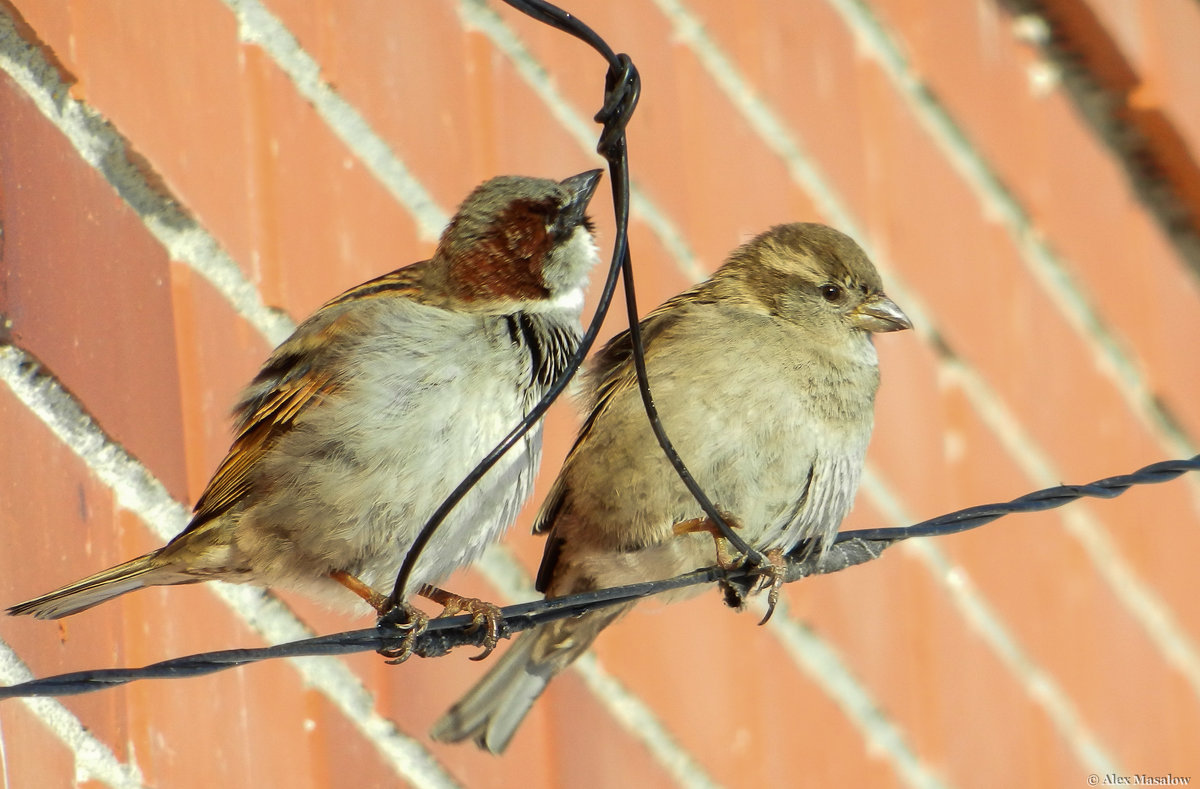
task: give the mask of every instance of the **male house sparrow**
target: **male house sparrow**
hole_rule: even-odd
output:
[[[48,620],[67,616],[137,588],[216,579],[292,588],[327,596],[349,589],[380,609],[417,533],[449,493],[542,397],[578,346],[584,286],[597,257],[590,221],[584,213],[602,173],[594,169],[561,181],[509,176],[490,179],[469,194],[442,235],[433,257],[354,287],[321,307],[273,352],[236,407],[236,435],[230,451],[201,496],[188,527],[164,547],[7,610]],[[529,494],[540,456],[541,424],[505,455],[453,510],[421,555],[402,599],[475,559],[510,523]]]
[[[857,244],[842,233],[816,223],[779,225],[739,248],[710,279],[667,301],[641,322],[649,381],[663,426],[696,480],[752,547],[778,555],[806,542],[818,553],[830,545],[855,495],[873,422],[873,406],[879,375],[871,333],[912,328],[909,319],[883,292],[879,274]],[[592,409],[538,517],[534,531],[549,533],[536,587],[551,597],[670,577],[713,564],[714,551],[702,511],[660,449],[642,409],[627,331],[613,339],[597,356],[587,378]],[[447,742],[473,738],[480,747],[499,754],[550,679],[585,652],[601,630],[633,606],[625,604],[542,625],[523,634],[473,689],[435,724],[433,737]]]

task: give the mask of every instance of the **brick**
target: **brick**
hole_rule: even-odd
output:
[[[1112,0],[1089,0],[1085,4],[1113,39],[1135,70],[1139,79],[1138,94],[1160,108],[1181,131],[1189,148],[1194,151],[1200,143],[1200,104],[1190,87],[1197,75],[1197,65],[1191,43],[1200,32],[1200,15],[1193,4],[1182,1],[1123,3]]]
[[[12,785],[47,786],[68,786],[77,784],[77,777],[74,754],[22,703],[7,703],[0,707],[0,726],[3,730],[6,749],[5,762],[5,774]]]
[[[0,153],[0,180],[3,184],[3,301],[0,307],[10,324],[13,341],[47,365],[86,406],[108,432],[157,470],[165,485],[179,496],[183,491],[178,439],[180,418],[172,333],[168,330],[172,320],[166,255],[138,220],[97,173],[80,160],[70,146],[5,75],[0,78],[0,116],[5,117]]]
[[[687,3],[840,196],[888,268],[886,278],[924,303],[951,351],[975,370],[1039,455],[1069,481],[1083,481],[1162,458],[1165,442],[1143,422],[1056,295],[1033,275],[1008,231],[995,222],[832,6]],[[104,114],[262,289],[265,299],[299,318],[344,287],[429,254],[433,243],[260,47],[243,43],[227,5],[181,1],[120,11],[45,3],[21,12],[76,81],[71,92]],[[1140,205],[1127,194],[1119,167],[1060,94],[1031,95],[1028,71],[1037,61],[994,6],[947,9],[935,18],[918,5],[881,0],[868,6],[1016,197],[1161,399],[1189,431],[1200,421],[1191,393],[1200,372],[1187,344],[1198,293]],[[20,345],[39,351],[94,414],[183,499],[193,499],[228,446],[228,408],[269,347],[199,274],[167,257],[65,145],[23,166],[15,159],[57,133],[16,134],[23,98],[9,90],[1,115],[5,257],[0,312],[25,309],[52,284],[9,262],[15,238],[59,245],[88,214],[133,227],[109,246],[138,253],[109,279],[161,283],[134,298],[99,336],[77,317],[15,322]],[[928,772],[950,784],[1065,785],[1078,779],[1083,761],[1020,671],[1014,672],[961,614],[950,587],[911,549],[893,548],[877,563],[786,589],[794,615],[826,640]],[[355,107],[447,212],[483,177],[500,171],[565,176],[595,162],[488,36],[451,4],[312,4],[268,0],[334,89]],[[875,786],[905,783],[894,761],[874,748],[820,680],[795,667],[772,632],[722,608],[712,592],[664,610],[648,605],[602,636],[596,652],[715,780],[728,785],[795,782],[798,763],[812,782]],[[969,578],[1024,652],[1055,681],[1099,744],[1132,770],[1160,764],[1182,775],[1198,725],[1194,688],[1185,683],[1055,515],[1021,516],[935,543]],[[630,134],[634,178],[696,253],[696,262],[671,259],[644,217],[631,230],[643,313],[718,264],[731,247],[774,222],[820,218],[821,194],[807,194],[673,28],[662,3],[580,3],[571,9],[638,62],[645,83]],[[189,785],[213,775],[230,784],[394,783],[393,766],[330,701],[301,685],[293,668],[274,663],[187,682],[155,682],[69,701],[72,710],[123,758],[136,753],[151,784]],[[919,332],[879,338],[883,375],[871,469],[915,518],[1028,491],[1044,477],[964,387],[943,347]],[[464,785],[611,785],[635,773],[652,786],[672,783],[632,732],[625,732],[573,672],[556,680],[503,760],[426,741],[427,726],[484,668],[461,655],[392,668],[369,653],[346,659],[377,699],[377,710],[418,739]],[[132,514],[116,510],[110,493],[0,389],[0,422],[20,453],[0,442],[0,485],[31,495],[0,497],[0,532],[22,535],[22,560],[0,552],[3,584],[14,600],[49,576],[74,577],[158,544]],[[191,650],[258,643],[258,638],[201,587],[139,593],[64,624],[5,620],[0,633],[37,672],[146,662]],[[1086,507],[1105,527],[1118,552],[1192,639],[1200,626],[1186,559],[1195,553],[1195,484],[1175,482]],[[1189,8],[1172,0],[1135,16],[1097,0],[1106,26],[1146,81],[1139,99],[1186,131]],[[581,44],[498,5],[495,10],[552,76],[566,112],[586,118],[597,108],[603,64]],[[526,567],[535,568],[543,545],[527,526],[577,428],[575,409],[563,402],[552,413],[537,493],[506,540]],[[126,416],[145,404],[116,397],[115,369],[145,378],[136,397],[168,402],[172,416],[144,428]],[[370,617],[332,612],[289,594],[297,614],[321,633],[370,624]],[[152,326],[157,362],[134,372],[121,350],[136,327]],[[30,201],[23,190],[35,178],[70,186],[71,210]],[[847,526],[892,522],[865,493]],[[456,591],[495,596],[477,572],[451,578]],[[28,742],[58,769],[73,758],[52,742]],[[606,194],[594,204],[606,249],[612,238]],[[74,362],[78,340],[108,364]],[[623,325],[619,296],[603,337]],[[90,178],[106,199],[76,197]],[[44,223],[17,217],[36,204]]]
[[[944,14],[926,15],[899,3],[884,2],[879,5],[912,55],[916,69],[1015,195],[1089,298],[1124,342],[1122,347],[1142,369],[1150,384],[1192,431],[1196,428],[1193,411],[1185,406],[1200,372],[1194,356],[1162,352],[1171,345],[1164,332],[1196,330],[1200,293],[1195,277],[1176,256],[1129,189],[1126,176],[1060,90],[1044,93],[1031,83],[1035,60],[1012,33],[1010,18],[996,9],[981,17],[965,6]],[[1185,31],[1188,13],[1169,3],[1181,29]],[[1119,37],[1116,19],[1105,32]],[[1178,58],[1183,63],[1193,63],[1194,58]]]
[[[162,177],[171,192],[205,221],[234,257],[245,265],[251,260],[251,220],[254,215],[245,202],[255,162],[250,134],[253,108],[245,104],[246,78],[235,20],[219,3],[172,0],[163,3],[139,2],[117,6],[102,4],[71,4],[69,27],[57,28],[47,43],[80,82],[72,91],[111,120]]]

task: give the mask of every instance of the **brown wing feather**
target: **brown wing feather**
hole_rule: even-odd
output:
[[[278,438],[292,428],[303,412],[338,390],[341,385],[335,360],[359,332],[355,305],[374,298],[420,298],[420,277],[428,261],[399,269],[350,289],[326,304],[301,324],[291,336],[275,350],[245,392],[235,411],[236,435],[228,453],[197,502],[192,520],[185,531],[190,531],[228,511],[251,489],[251,471]]]
[[[586,374],[586,381],[592,390],[591,409],[551,488],[536,517],[533,529],[534,534],[548,533],[548,538],[536,579],[536,589],[544,592],[553,578],[564,540],[556,534],[554,526],[570,494],[568,481],[575,458],[581,446],[599,418],[619,393],[637,387],[630,333],[626,330],[612,338],[593,359]],[[707,303],[703,284],[669,299],[639,322],[648,361],[654,353],[654,342],[683,316],[678,305]]]

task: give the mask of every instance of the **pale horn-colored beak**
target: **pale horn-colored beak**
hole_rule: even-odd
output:
[[[849,313],[850,322],[857,328],[871,332],[889,332],[913,328],[911,321],[907,316],[890,298],[880,293],[870,297],[862,304]]]

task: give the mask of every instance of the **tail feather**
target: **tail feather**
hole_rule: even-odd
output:
[[[542,624],[521,635],[488,672],[467,694],[436,722],[431,732],[433,739],[445,742],[455,742],[471,739],[480,747],[497,755],[505,750],[517,729],[552,678],[565,669],[585,652],[604,628],[633,607],[632,602],[588,613],[581,616]]]
[[[166,579],[156,572],[163,569],[160,563],[156,561],[156,553],[151,553],[131,560],[44,595],[8,608],[7,613],[11,615],[31,615],[39,619],[58,619],[87,609],[132,590],[165,583],[178,582]]]
[[[538,633],[536,629],[520,636],[491,669],[470,691],[434,724],[431,735],[436,741],[451,742],[473,739],[479,747],[496,754],[504,752],[518,727],[557,670],[533,659],[533,651]]]

